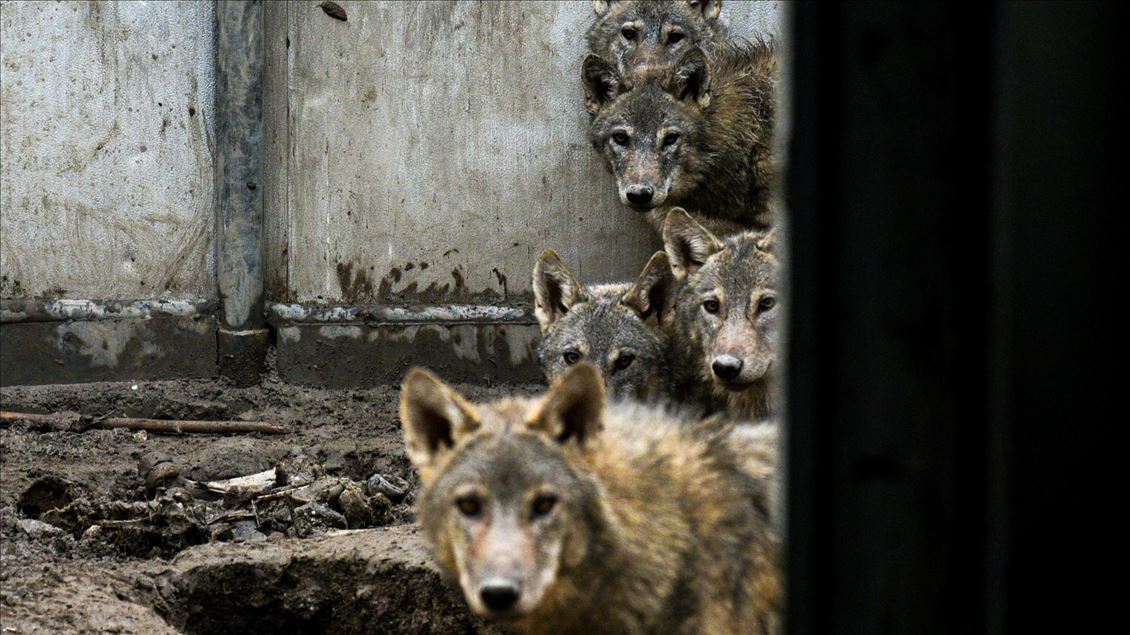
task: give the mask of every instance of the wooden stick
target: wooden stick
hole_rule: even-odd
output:
[[[283,434],[289,432],[285,426],[261,421],[210,421],[146,419],[142,418],[104,418],[93,420],[91,427],[108,429],[113,428],[123,428],[156,432],[177,434],[193,432],[198,433],[233,433],[256,432],[271,434]],[[27,420],[34,423],[47,424],[65,423],[68,417],[57,414],[41,414],[10,412],[0,412],[0,420],[5,421]]]

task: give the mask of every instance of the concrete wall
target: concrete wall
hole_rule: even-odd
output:
[[[555,247],[586,282],[633,278],[659,243],[641,216],[621,208],[612,179],[587,141],[588,116],[581,104],[579,74],[584,34],[593,17],[590,2],[363,2],[339,0],[349,19],[332,19],[315,1],[263,2],[265,167],[262,182],[266,301],[327,304],[526,302],[533,259],[545,247]],[[0,2],[0,345],[0,384],[215,375],[223,370],[223,336],[246,334],[217,328],[216,222],[214,95],[217,39],[214,2]],[[533,354],[539,332],[526,306],[509,307],[501,318],[461,307],[421,307],[407,319],[383,319],[369,308],[328,323],[307,307],[273,305],[280,377],[302,383],[351,386],[398,380],[408,365],[423,363],[464,381],[528,381],[540,376]],[[736,35],[780,31],[783,8],[779,3],[728,2],[722,13]],[[70,299],[144,301],[77,304]],[[224,250],[237,264],[255,259]]]
[[[213,2],[0,2],[0,297],[34,296],[105,299],[145,298],[214,299],[213,246],[213,173],[210,125],[212,118],[214,45]]]
[[[587,140],[588,116],[581,103],[579,76],[584,34],[593,16],[590,2],[340,2],[349,20],[333,20],[313,1],[266,4],[267,71],[266,75],[268,299],[323,303],[512,301],[527,298],[533,260],[543,248],[554,247],[586,282],[634,277],[659,243],[640,216],[620,206],[612,180]],[[728,2],[722,12],[736,35],[780,31],[783,8],[777,3]]]

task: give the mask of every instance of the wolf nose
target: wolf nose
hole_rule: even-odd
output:
[[[519,590],[515,583],[506,579],[497,578],[486,581],[480,592],[481,598],[485,606],[493,612],[503,612],[513,608],[519,598]]]
[[[651,202],[654,192],[653,187],[638,185],[629,186],[626,196],[630,203],[634,205],[645,205]]]
[[[722,355],[715,358],[712,364],[712,371],[718,378],[724,381],[728,381],[732,380],[738,376],[742,370],[743,364],[742,360],[728,355]]]

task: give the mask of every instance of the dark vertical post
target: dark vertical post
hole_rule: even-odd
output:
[[[1125,391],[1124,314],[1116,308],[1124,295],[1125,234],[1115,229],[1125,223],[1125,101],[1119,95],[1122,73],[1115,61],[1124,57],[1127,4],[1110,2],[1007,2],[1000,5],[1000,16],[995,183],[993,282],[999,292],[993,301],[992,466],[989,507],[991,599],[1002,610],[993,616],[994,632],[1099,633],[1117,618],[1124,587],[1098,582],[1116,568],[1112,555],[1125,549],[1124,527],[1107,521],[1125,498],[1125,446],[1111,436],[1126,418]]]
[[[263,311],[264,298],[262,230],[263,226],[262,163],[264,157],[262,90],[263,51],[263,7],[257,0],[251,2],[222,0],[216,3],[216,35],[217,43],[215,105],[216,127],[216,263],[221,312],[218,348],[220,373],[243,385],[257,382],[264,363],[269,336]]]
[[[793,16],[793,131],[789,185],[792,281],[789,385],[789,631],[790,635],[902,633],[929,634],[978,633],[983,620],[985,394],[988,280],[991,135],[992,9],[933,3],[795,4]]]
[[[1117,608],[1114,555],[1126,538],[1103,542],[1126,494],[1101,490],[1123,480],[1124,451],[1110,436],[1126,417],[1120,401],[1123,370],[1119,232],[1113,214],[1124,215],[1121,129],[1125,128],[1117,61],[1126,23],[1125,4],[1008,2],[984,6],[928,4],[796,4],[793,17],[793,129],[789,173],[791,283],[788,439],[789,635],[1101,632],[1103,609]]]

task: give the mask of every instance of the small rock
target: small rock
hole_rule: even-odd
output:
[[[214,542],[217,541],[228,541],[233,539],[233,527],[227,523],[218,523],[210,526],[210,540]]]
[[[46,536],[49,537],[62,534],[63,530],[53,525],[39,520],[31,519],[22,519],[18,521],[20,528],[32,539],[38,539]]]
[[[138,459],[138,472],[145,482],[147,491],[152,492],[162,487],[167,487],[179,481],[180,471],[178,467],[170,461],[167,457],[155,454],[145,454]]]
[[[378,493],[382,494],[393,503],[399,503],[403,501],[409,490],[410,486],[404,479],[391,475],[382,475],[378,473],[371,476],[366,483],[366,490],[370,495],[374,495]]]
[[[236,542],[249,542],[253,541],[266,540],[267,536],[258,530],[255,521],[251,520],[244,520],[233,523],[231,530],[232,540]]]
[[[338,502],[347,521],[349,528],[354,529],[369,527],[373,525],[373,510],[368,497],[358,485],[352,483],[344,488],[339,497]]]
[[[347,527],[347,522],[345,516],[319,503],[313,502],[299,506],[293,510],[293,519],[295,532],[300,537],[304,537],[331,529],[343,529]]]
[[[99,525],[95,524],[90,526],[82,533],[81,540],[84,541],[95,541],[100,539],[104,533],[103,528]]]

